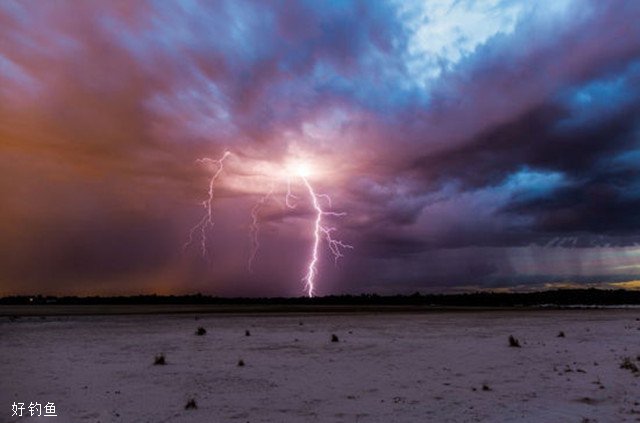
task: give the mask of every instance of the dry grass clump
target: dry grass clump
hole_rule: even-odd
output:
[[[166,365],[166,360],[164,354],[161,353],[161,354],[155,356],[153,365]]]
[[[640,373],[640,369],[638,367],[632,360],[630,357],[624,357],[620,365],[620,368],[623,369],[629,370],[633,373],[636,374]]]
[[[521,347],[521,346],[518,339],[517,339],[512,335],[510,335],[508,340],[509,344],[510,347],[514,347],[518,348]]]

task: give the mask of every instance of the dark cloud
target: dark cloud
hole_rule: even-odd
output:
[[[198,290],[224,294],[295,295],[309,250],[312,210],[303,186],[292,187],[299,206],[286,209],[280,186],[258,211],[263,249],[254,274],[247,273],[253,205],[272,188],[263,179],[297,153],[311,158],[325,172],[314,183],[319,192],[332,194],[334,210],[348,212],[345,217],[329,219],[354,248],[337,268],[326,259],[321,268],[326,293],[354,289],[388,291],[439,286],[518,284],[543,274],[551,278],[570,275],[579,282],[594,277],[618,281],[633,264],[640,226],[635,212],[640,201],[638,125],[640,110],[640,6],[633,2],[559,1],[554,8],[515,2],[498,3],[487,16],[484,4],[464,1],[445,5],[460,22],[436,14],[423,3],[252,1],[195,3],[125,2],[51,3],[8,1],[0,5],[0,231],[0,292],[186,292]],[[218,157],[227,149],[235,153],[216,185],[210,262],[197,257],[198,246],[180,249],[200,214],[213,166],[195,162],[199,157]],[[554,261],[555,247],[571,257],[564,263]]]

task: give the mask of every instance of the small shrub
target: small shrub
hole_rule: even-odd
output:
[[[155,356],[154,363],[154,365],[166,365],[166,362],[164,354],[161,353],[161,354]]]
[[[244,361],[241,359],[240,359],[237,364],[238,367],[244,367],[245,365]]]
[[[636,374],[640,372],[640,370],[636,364],[632,361],[630,357],[624,357],[622,363],[620,364],[620,368],[629,370],[633,373]]]
[[[482,390],[485,391],[491,391],[491,389],[485,382],[482,386]]]
[[[249,330],[245,330],[245,337],[247,337],[251,336],[251,334]]]
[[[205,328],[203,327],[198,327],[198,329],[196,331],[196,335],[198,336],[202,336],[206,334],[207,332]]]
[[[557,336],[557,337],[562,338],[566,337],[565,336],[565,333],[562,331],[560,331]]]
[[[197,409],[198,408],[196,403],[195,399],[191,398],[193,399],[189,399],[187,403],[184,408],[185,408],[185,410],[193,409]]]
[[[512,335],[510,335],[508,340],[509,342],[509,346],[511,347],[515,347],[519,348],[520,346],[519,340],[517,339]]]
[[[338,341],[339,343],[339,337],[338,339],[337,335],[333,334],[331,336],[331,342],[337,343]]]

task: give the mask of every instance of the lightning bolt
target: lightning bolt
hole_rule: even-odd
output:
[[[329,250],[332,254],[336,265],[339,258],[343,257],[343,251],[354,247],[334,238],[333,234],[338,228],[325,225],[325,216],[340,217],[347,215],[343,212],[328,211],[323,208],[322,201],[326,202],[328,208],[332,209],[331,198],[326,194],[316,193],[308,178],[305,169],[298,169],[297,174],[300,178],[308,194],[315,215],[312,233],[313,242],[310,256],[306,268],[306,273],[303,279],[305,292],[310,298],[315,295],[318,265],[320,258],[320,246],[323,238],[326,242]],[[231,154],[228,150],[218,159],[203,158],[196,161],[212,166],[216,169],[209,181],[208,197],[201,203],[205,211],[200,221],[190,230],[188,239],[184,246],[185,250],[191,245],[198,234],[202,256],[207,256],[207,249],[206,234],[208,229],[214,226],[213,211],[214,187],[224,168],[224,162]],[[269,191],[261,197],[251,210],[251,219],[250,232],[252,244],[252,249],[248,261],[248,271],[252,272],[253,263],[260,247],[259,238],[259,215],[261,210],[273,195],[275,189],[272,181]],[[285,206],[292,209],[297,207],[299,198],[292,191],[291,175],[286,178]]]
[[[291,189],[291,178],[287,176],[287,190],[285,196],[285,204],[288,208],[292,208],[292,209],[296,207],[296,204],[292,202],[292,199],[295,200],[297,199],[297,196],[293,195]]]
[[[305,289],[309,297],[313,297],[315,293],[315,280],[318,273],[319,249],[322,235],[324,235],[330,250],[334,256],[334,263],[342,256],[343,249],[351,249],[354,247],[339,240],[334,239],[331,235],[337,228],[324,226],[323,221],[323,216],[343,216],[347,214],[343,212],[336,212],[324,211],[320,203],[319,199],[323,198],[326,199],[331,207],[331,200],[329,196],[325,194],[316,194],[314,189],[305,176],[301,175],[300,176],[309,194],[316,215],[313,228],[313,239],[312,252],[307,267],[307,272],[303,280],[305,283]]]
[[[274,188],[273,183],[268,192],[263,196],[258,201],[253,207],[251,212],[251,216],[252,222],[250,227],[250,231],[252,243],[252,250],[248,260],[248,272],[253,273],[252,266],[258,251],[260,247],[259,238],[259,213],[262,208],[270,198],[273,194]]]
[[[214,226],[213,215],[213,208],[212,206],[214,194],[214,186],[217,179],[218,179],[224,168],[224,160],[232,154],[228,151],[225,151],[223,155],[218,159],[203,158],[195,161],[198,163],[202,163],[215,166],[217,169],[210,179],[208,189],[208,196],[201,204],[205,211],[200,221],[190,230],[188,239],[182,248],[186,250],[193,242],[196,231],[200,233],[199,239],[200,237],[201,252],[203,257],[207,256],[206,235],[206,229]]]

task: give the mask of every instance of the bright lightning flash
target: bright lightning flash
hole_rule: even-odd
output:
[[[320,200],[325,200],[331,208],[331,198],[325,194],[317,194],[309,181],[314,172],[313,167],[307,162],[294,162],[288,165],[288,172],[292,175],[300,178],[309,195],[315,214],[313,229],[312,233],[313,237],[312,251],[308,262],[306,275],[303,279],[305,286],[305,290],[309,297],[313,297],[315,293],[315,284],[318,271],[319,251],[321,240],[324,237],[330,250],[334,257],[335,263],[341,257],[343,257],[343,250],[354,248],[350,245],[346,244],[339,240],[333,238],[332,234],[337,228],[325,226],[323,216],[343,216],[347,214],[343,212],[337,212],[325,211],[322,206]],[[289,188],[287,196],[291,196]],[[289,178],[288,182],[290,186]]]
[[[331,198],[326,194],[317,194],[310,181],[311,177],[315,174],[315,170],[308,162],[300,161],[292,161],[285,166],[284,176],[286,181],[285,205],[289,208],[296,208],[298,197],[292,193],[291,186],[292,179],[300,179],[309,196],[315,215],[312,233],[313,242],[310,256],[307,265],[306,273],[303,279],[306,294],[311,298],[315,294],[320,254],[319,250],[322,239],[326,241],[335,262],[342,257],[344,249],[352,249],[352,246],[334,238],[332,234],[338,229],[334,227],[326,226],[324,217],[328,216],[341,217],[347,213],[328,211],[323,208],[322,201],[326,202],[327,206],[331,208]],[[201,220],[191,230],[185,248],[191,244],[196,233],[200,233],[201,251],[204,257],[207,253],[206,242],[206,230],[213,226],[212,207],[214,188],[215,183],[223,170],[224,161],[231,153],[226,151],[221,158],[216,160],[205,158],[197,162],[204,163],[215,166],[215,170],[209,182],[208,198],[202,202],[205,212]],[[274,171],[272,175],[266,176],[272,180],[269,191],[261,197],[251,211],[251,226],[252,250],[248,263],[248,269],[252,272],[252,265],[259,248],[258,234],[259,230],[259,211],[271,197],[274,191],[273,181],[282,178],[282,171]]]
[[[316,215],[314,223],[312,253],[307,268],[307,272],[304,278],[305,284],[305,288],[309,297],[313,297],[315,292],[315,280],[318,272],[317,265],[319,258],[319,248],[322,235],[324,235],[329,248],[333,255],[336,263],[339,258],[343,256],[342,249],[351,249],[354,247],[332,237],[332,232],[336,231],[336,228],[324,226],[323,216],[343,216],[347,214],[343,212],[332,212],[323,210],[319,200],[323,198],[329,202],[329,207],[331,207],[331,199],[325,194],[316,194],[312,186],[307,178],[303,173],[298,173],[303,182],[309,194]]]
[[[313,172],[313,168],[306,162],[295,162],[289,166],[289,172],[304,179],[310,176]]]

